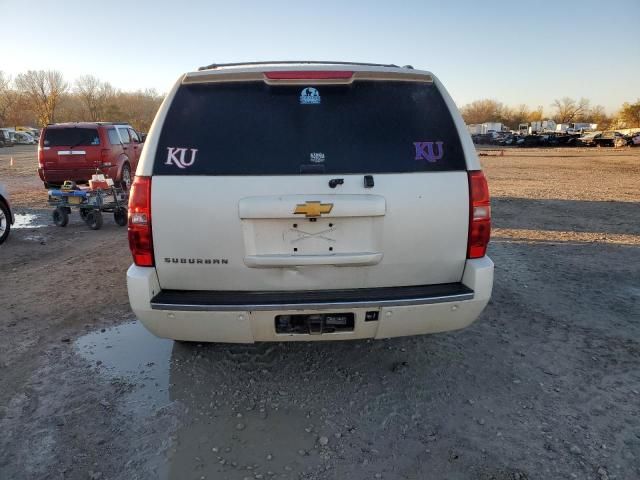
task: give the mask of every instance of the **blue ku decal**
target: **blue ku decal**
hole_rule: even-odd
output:
[[[443,141],[428,141],[426,142],[414,142],[413,144],[415,148],[415,160],[426,160],[427,162],[434,163],[442,158],[444,154]]]

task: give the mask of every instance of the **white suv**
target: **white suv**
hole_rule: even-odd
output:
[[[470,137],[455,104],[437,78],[429,72],[387,65],[328,62],[272,62],[251,64],[212,65],[181,76],[156,115],[139,162],[129,204],[129,237],[134,263],[128,271],[128,290],[132,309],[147,328],[158,336],[187,341],[236,342],[381,338],[439,332],[466,327],[478,317],[491,296],[494,263],[485,255],[490,233],[489,191]]]
[[[9,195],[4,185],[0,183],[0,244],[4,243],[4,242],[8,237],[10,232],[11,226],[14,222],[15,219],[11,210],[11,205]]]

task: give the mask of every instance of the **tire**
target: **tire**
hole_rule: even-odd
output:
[[[102,227],[103,223],[103,219],[102,214],[99,210],[89,210],[86,215],[85,219],[85,223],[89,226],[90,229],[94,230],[98,230]]]
[[[132,177],[130,165],[126,162],[123,166],[118,184],[118,186],[126,192],[128,192],[131,186],[132,181]]]
[[[10,232],[11,226],[11,218],[9,210],[6,204],[2,201],[0,201],[0,245],[8,238]]]
[[[122,207],[118,207],[114,212],[114,219],[117,225],[121,226],[122,227],[127,226],[128,221],[126,208]]]
[[[53,220],[56,226],[62,227],[66,227],[69,221],[69,216],[66,207],[56,207],[52,214]]]

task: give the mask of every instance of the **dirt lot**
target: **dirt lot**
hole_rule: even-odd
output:
[[[495,230],[489,253],[497,264],[493,299],[482,317],[466,331],[377,342],[184,346],[150,336],[134,319],[128,307],[124,275],[130,261],[124,229],[107,220],[102,231],[92,232],[75,218],[65,230],[50,226],[44,190],[35,175],[35,153],[33,147],[0,148],[0,178],[13,194],[16,213],[31,213],[42,227],[15,229],[0,253],[0,478],[33,479],[213,479],[276,478],[299,479],[640,479],[640,154],[640,150],[514,150],[501,157],[481,157],[492,189]]]

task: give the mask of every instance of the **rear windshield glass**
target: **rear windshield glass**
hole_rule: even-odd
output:
[[[56,128],[46,129],[45,132],[43,142],[43,146],[55,147],[62,146],[67,147],[100,145],[100,141],[97,129],[95,128],[89,128],[72,127],[68,128]]]
[[[154,174],[219,175],[285,175],[305,173],[347,174],[465,170],[465,162],[460,141],[448,108],[436,87],[427,83],[358,81],[349,86],[310,85],[306,86],[270,86],[262,82],[196,85],[184,85],[180,87],[168,112],[160,137],[154,165]]]

